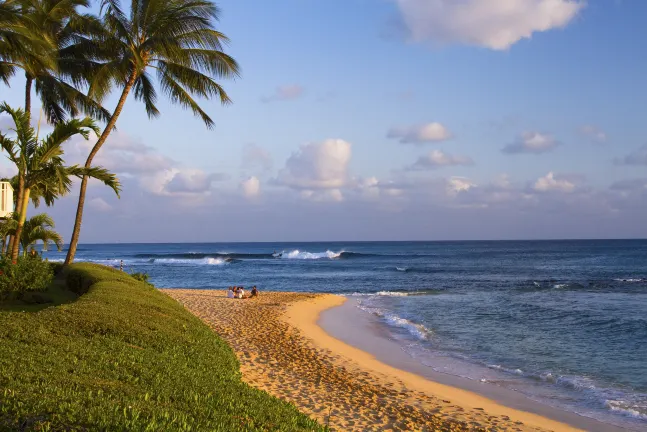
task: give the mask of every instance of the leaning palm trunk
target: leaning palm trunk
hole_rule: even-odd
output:
[[[26,112],[28,116],[30,116],[31,110],[31,91],[32,87],[33,79],[30,75],[26,73],[25,75],[26,77],[25,98],[25,112]]]
[[[95,145],[93,147],[85,163],[85,168],[91,168],[93,159],[107,139],[114,127],[137,77],[136,72],[132,72],[128,81],[122,92],[121,96],[113,114]],[[88,176],[83,176],[81,183],[74,226],[65,262],[66,265],[73,262],[78,244],[82,222],[86,191],[87,190]]]
[[[119,102],[106,127],[89,155],[85,167],[90,167],[93,159],[114,127],[128,95],[132,89],[136,99],[144,102],[149,118],[160,115],[156,105],[156,93],[147,68],[155,69],[162,89],[173,102],[190,109],[211,128],[214,122],[200,107],[193,96],[208,98],[218,96],[224,105],[231,101],[213,77],[234,77],[238,75],[238,66],[231,57],[222,52],[222,42],[228,39],[212,27],[218,18],[218,9],[210,0],[170,1],[142,0],[132,0],[129,14],[122,11],[118,0],[102,0],[102,29],[95,37],[79,41],[78,46],[70,46],[69,52],[85,52],[93,63],[88,95],[101,101],[116,84],[122,89]],[[69,264],[73,261],[78,244],[88,179],[83,177],[81,186],[74,228],[65,263]]]

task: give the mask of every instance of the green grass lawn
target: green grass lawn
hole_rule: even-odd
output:
[[[321,426],[291,405],[241,382],[238,361],[229,346],[198,319],[173,300],[146,284],[136,281],[127,274],[110,268],[87,264],[75,264],[67,270],[65,277],[69,287],[85,294],[70,302],[70,297],[57,297],[63,304],[54,306],[36,305],[40,310],[29,309],[30,306],[0,310],[0,430],[144,430],[148,431],[323,430]]]

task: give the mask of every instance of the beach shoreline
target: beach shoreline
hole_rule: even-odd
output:
[[[327,321],[343,322],[345,297],[329,294],[281,293],[263,293],[260,298],[251,300],[226,299],[224,291],[164,289],[165,293],[176,299],[208,325],[229,343],[239,359],[243,379],[253,386],[293,403],[301,410],[336,430],[505,430],[526,431],[623,430],[572,414],[574,418],[549,415],[540,409],[531,412],[510,407],[475,392],[433,380],[428,377],[392,366],[368,352],[334,336],[336,331]]]
[[[489,383],[437,371],[413,358],[403,350],[401,345],[393,339],[379,318],[358,308],[354,298],[346,296],[343,303],[322,309],[316,322],[319,327],[330,336],[373,357],[374,360],[397,370],[413,374],[420,380],[430,381],[433,385],[427,390],[443,397],[451,397],[446,391],[448,385],[451,394],[455,388],[472,394],[467,397],[485,398],[488,402],[500,405],[491,412],[499,409],[520,411],[524,416],[530,415],[538,417],[532,419],[526,418],[525,423],[544,425],[547,419],[581,430],[618,432],[632,430],[599,421],[589,417],[548,405],[532,399],[516,391]]]

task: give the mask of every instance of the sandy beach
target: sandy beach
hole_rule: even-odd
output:
[[[346,298],[338,296],[295,293],[263,293],[259,298],[248,300],[227,299],[224,291],[167,289],[161,290],[178,301],[212,328],[228,342],[240,360],[243,379],[249,384],[295,404],[301,410],[338,431],[363,430],[398,431],[402,430],[483,431],[505,430],[520,431],[568,431],[581,430],[539,415],[507,407],[475,393],[432,381],[415,374],[398,369],[379,361],[372,355],[330,336],[317,323],[320,312],[343,303]]]

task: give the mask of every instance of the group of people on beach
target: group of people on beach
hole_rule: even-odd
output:
[[[244,299],[253,298],[258,296],[258,291],[256,286],[253,286],[249,295],[245,293],[244,287],[240,286],[229,286],[227,293],[227,297],[229,298]]]

